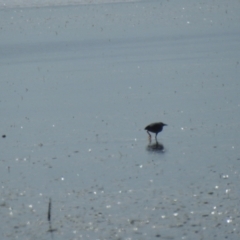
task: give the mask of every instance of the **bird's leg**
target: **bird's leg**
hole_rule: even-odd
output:
[[[147,130],[147,132],[149,136],[149,142],[151,142],[151,135]]]
[[[155,137],[156,143],[158,143],[157,136],[158,133],[156,133]]]

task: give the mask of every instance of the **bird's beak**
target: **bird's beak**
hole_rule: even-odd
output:
[[[164,124],[164,126],[169,126],[166,124]]]

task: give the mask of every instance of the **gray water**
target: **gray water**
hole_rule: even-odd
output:
[[[0,231],[1,239],[201,239],[240,239],[239,180],[240,155],[239,150],[240,88],[239,83],[240,63],[239,1],[226,1],[203,3],[160,1],[144,1],[131,3],[93,4],[59,7],[1,9],[0,17],[0,110],[1,114],[0,123],[1,144],[0,159],[1,168],[0,209],[1,218]],[[144,127],[150,123],[159,121],[169,124],[158,136],[158,145],[154,139],[149,143]],[[47,219],[48,205],[51,197],[51,222]]]

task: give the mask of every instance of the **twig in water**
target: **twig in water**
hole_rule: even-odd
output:
[[[48,221],[51,221],[51,198],[49,199],[48,210]]]
[[[51,233],[55,231],[57,231],[57,229],[53,229],[51,225],[51,204],[52,206],[51,202],[51,198],[49,199],[48,210],[48,215],[49,227],[48,232],[52,232]]]

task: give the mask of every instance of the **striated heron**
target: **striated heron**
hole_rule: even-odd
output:
[[[155,133],[155,135],[156,133],[155,138],[157,142],[157,134],[162,131],[163,127],[168,125],[161,122],[156,122],[158,123],[153,123],[148,125],[148,126],[145,127],[145,131],[146,129],[148,134],[149,134],[149,138],[151,141],[151,134],[149,132]]]

